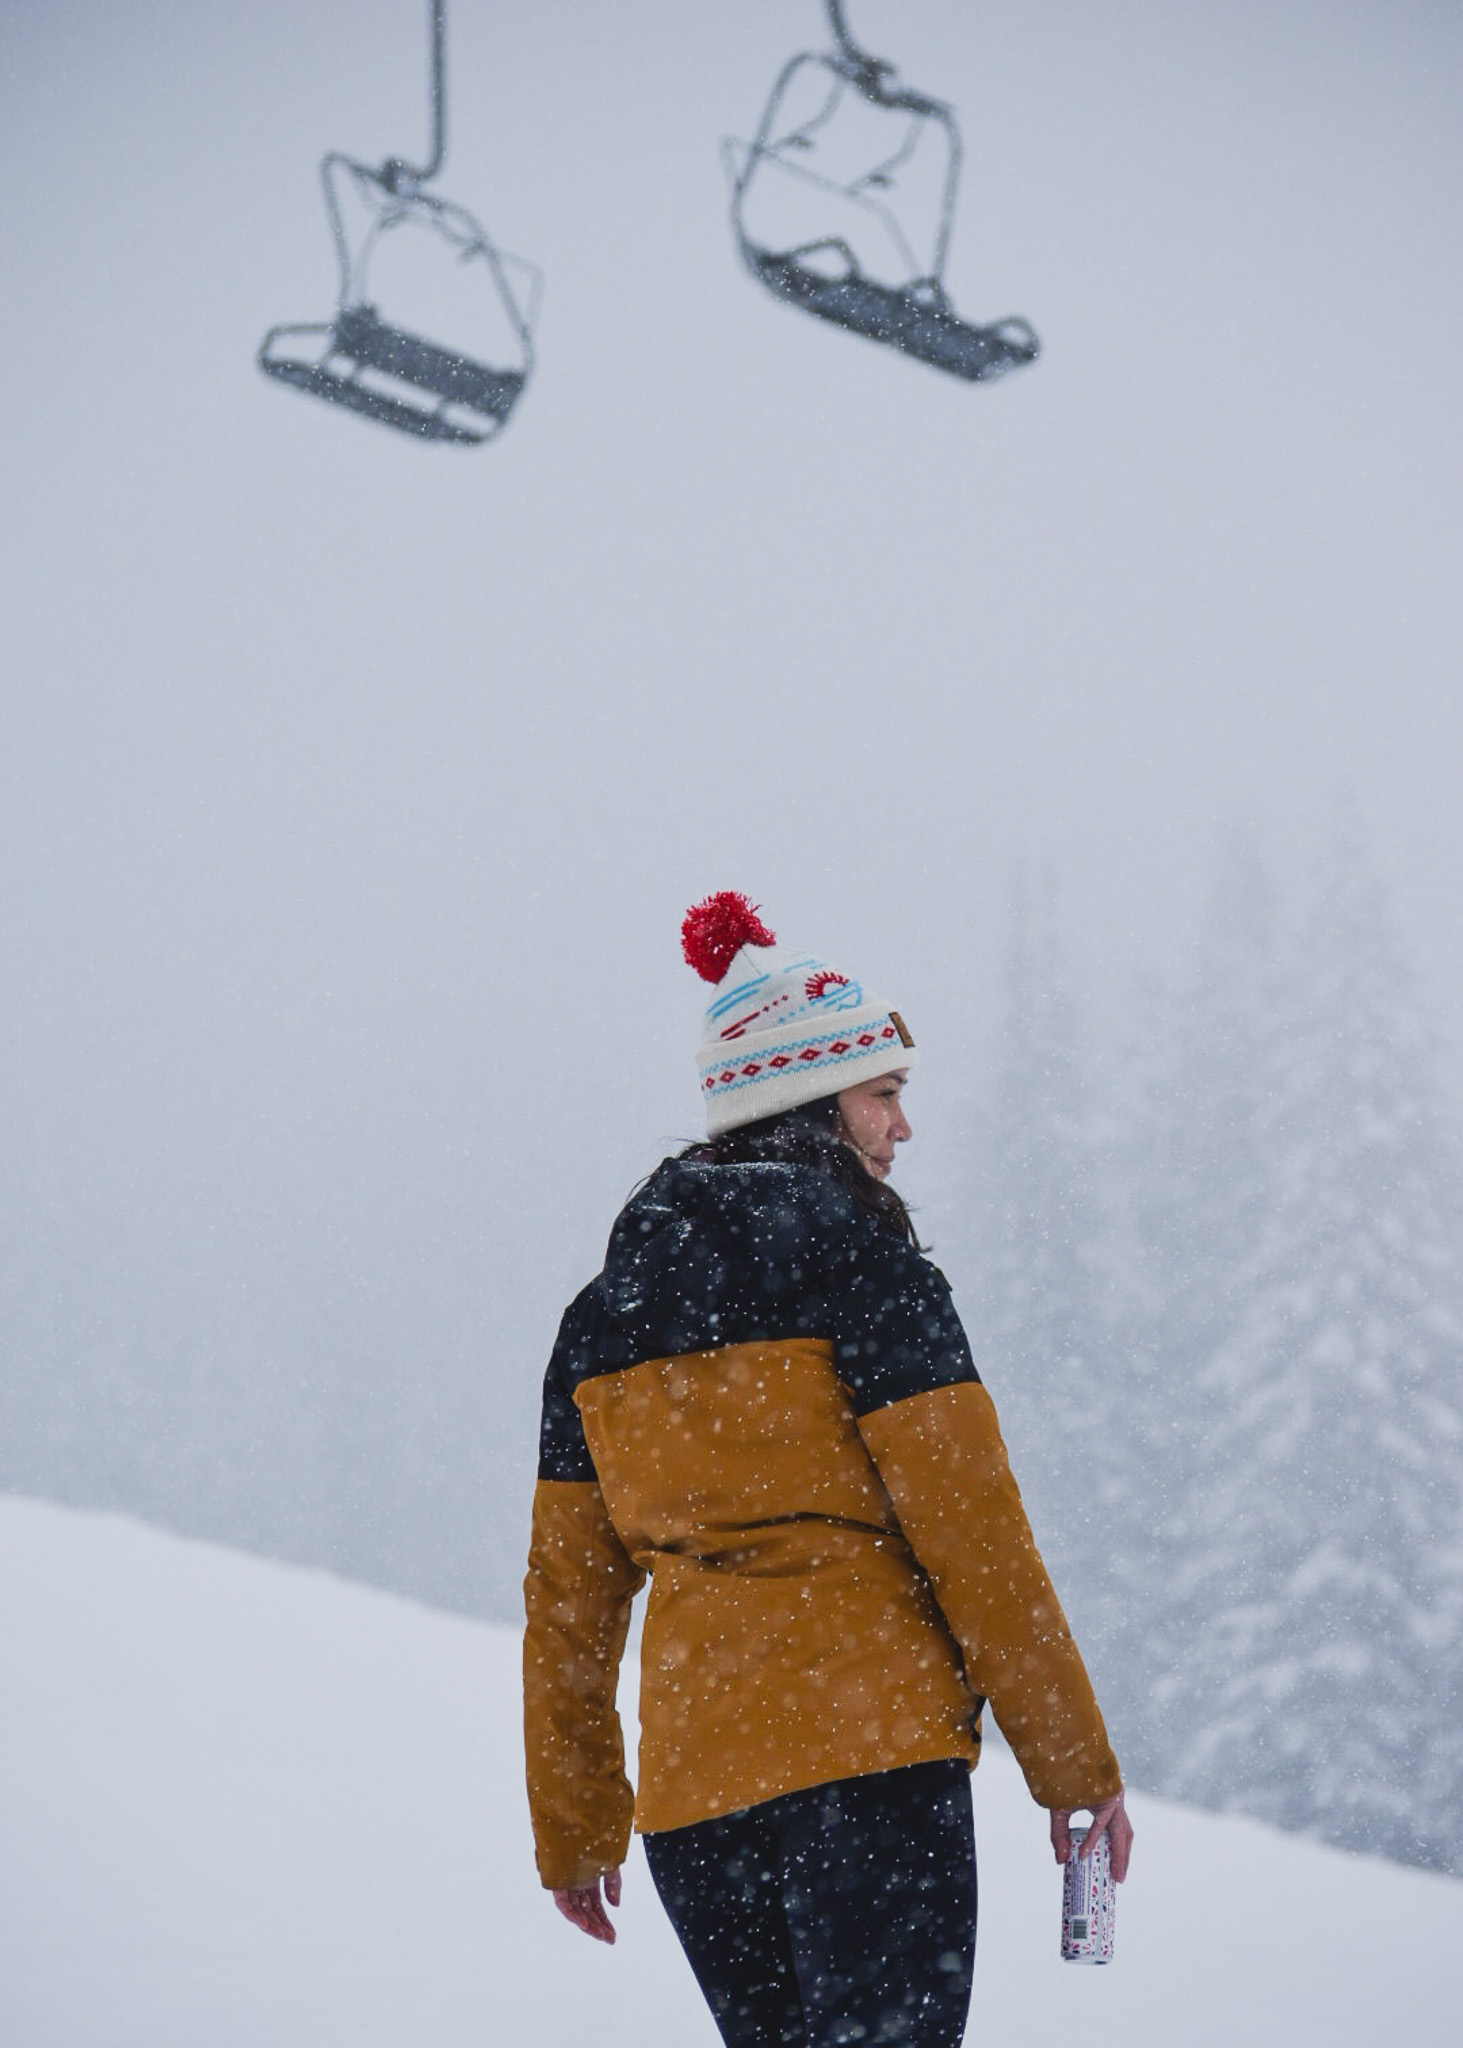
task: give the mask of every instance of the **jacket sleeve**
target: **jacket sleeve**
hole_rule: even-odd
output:
[[[623,1861],[628,1848],[634,1804],[615,1701],[632,1599],[646,1577],[625,1550],[608,1517],[577,1413],[562,1374],[563,1332],[545,1378],[539,1466],[525,1594],[527,1620],[523,1663],[527,1783],[538,1867],[545,1887],[559,1889],[588,1885]]]
[[[980,1382],[946,1283],[933,1265],[889,1235],[873,1241],[864,1236],[837,1291],[836,1366],[854,1401],[858,1424],[915,1557],[927,1575],[961,1651],[971,1689],[988,1699],[1037,1803],[1049,1808],[1088,1806],[1121,1790],[1121,1776],[1086,1670],[1031,1533],[988,1392]]]

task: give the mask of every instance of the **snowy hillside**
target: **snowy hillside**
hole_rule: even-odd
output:
[[[616,1950],[595,1948],[560,1921],[535,1885],[521,1785],[515,1638],[325,1577],[168,1536],[129,1521],[0,1498],[0,2040],[15,2048],[390,2048],[403,2044],[708,2044],[716,2039],[634,1857]],[[1082,2029],[1088,2044],[1347,2044],[1403,2034],[1413,2048],[1457,2039],[1451,1960],[1463,1935],[1463,1887],[1151,1800],[1136,1800],[1137,1868],[1120,1901],[1118,1964],[1106,1973],[1067,1969],[1055,1957],[1058,1885],[1040,1823],[1006,1754],[992,1754],[976,1777],[983,1910],[972,2040],[1035,2048]]]

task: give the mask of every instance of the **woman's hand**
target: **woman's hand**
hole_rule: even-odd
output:
[[[611,1944],[616,1941],[616,1932],[608,1917],[605,1904],[618,1908],[621,1898],[621,1873],[616,1869],[603,1874],[603,1899],[600,1880],[589,1886],[554,1890],[553,1896],[557,1909],[571,1922],[593,1938]]]
[[[1126,1813],[1124,1793],[1120,1791],[1116,1797],[1089,1807],[1051,1811],[1050,1835],[1057,1862],[1066,1865],[1072,1854],[1070,1823],[1073,1812],[1087,1810],[1093,1813],[1092,1825],[1078,1853],[1083,1858],[1090,1856],[1100,1838],[1106,1833],[1109,1840],[1112,1872],[1116,1881],[1123,1882],[1128,1872],[1134,1831]]]

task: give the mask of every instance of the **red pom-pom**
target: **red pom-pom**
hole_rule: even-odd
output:
[[[775,936],[758,917],[758,908],[739,892],[720,891],[690,909],[682,922],[682,940],[685,959],[703,979],[714,984],[721,982],[737,951],[744,945],[769,946],[775,944]]]

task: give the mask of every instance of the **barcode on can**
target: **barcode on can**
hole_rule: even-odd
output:
[[[1087,1918],[1076,1918],[1069,1922],[1071,1936],[1075,1940],[1084,1940],[1088,1938],[1090,1930]]]

